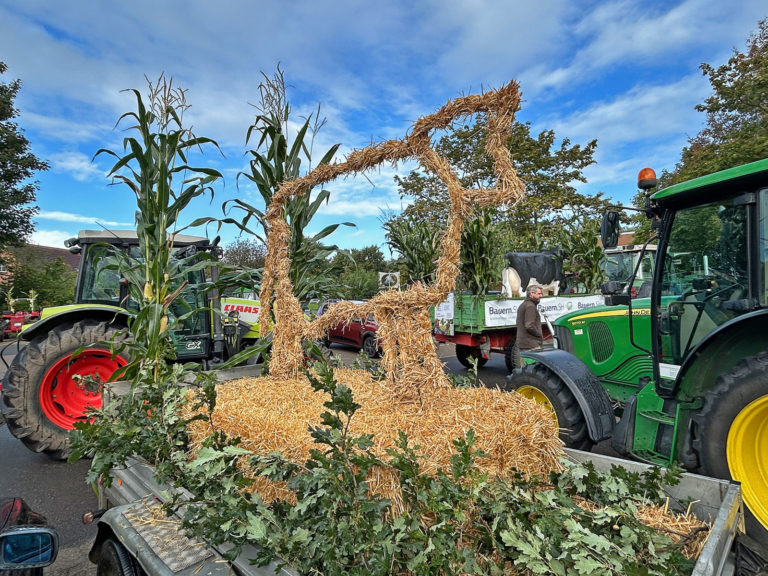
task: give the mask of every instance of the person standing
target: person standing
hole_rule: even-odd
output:
[[[543,344],[543,336],[541,318],[538,308],[539,303],[543,293],[542,288],[537,285],[530,285],[526,292],[526,299],[519,307],[517,311],[516,328],[516,347],[520,351],[541,349]]]

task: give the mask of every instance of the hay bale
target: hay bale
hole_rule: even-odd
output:
[[[471,389],[435,388],[423,393],[420,403],[401,401],[388,382],[374,381],[366,371],[336,368],[335,373],[338,382],[348,386],[362,407],[352,418],[350,429],[352,435],[373,434],[373,453],[386,461],[388,449],[395,448],[398,430],[408,434],[410,446],[420,446],[419,454],[425,457],[422,466],[423,473],[433,475],[440,469],[448,469],[454,449],[452,442],[472,428],[477,436],[476,447],[489,455],[477,462],[479,468],[493,475],[505,476],[515,468],[527,476],[542,475],[560,468],[560,457],[564,454],[554,419],[544,407],[518,394],[483,388]],[[217,402],[210,423],[196,421],[189,425],[190,444],[195,450],[211,431],[211,427],[242,438],[241,446],[258,454],[278,452],[291,461],[304,464],[315,444],[307,428],[318,425],[328,396],[313,389],[304,377],[288,380],[271,376],[226,382],[217,386]],[[399,485],[395,474],[390,468],[374,471],[369,481],[371,490],[393,500],[397,510],[399,499]],[[259,479],[254,488],[268,503],[276,499],[293,500],[287,488]],[[247,458],[240,464],[247,467]]]

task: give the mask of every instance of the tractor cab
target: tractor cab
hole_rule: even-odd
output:
[[[83,230],[76,237],[67,240],[65,244],[71,252],[81,254],[81,263],[79,268],[75,296],[75,306],[117,307],[136,314],[139,306],[129,293],[129,284],[140,287],[144,283],[138,278],[129,283],[125,276],[132,274],[142,262],[143,256],[140,250],[136,233],[132,231],[112,231]],[[170,331],[179,359],[190,360],[209,357],[211,349],[211,318],[206,309],[208,305],[206,294],[201,288],[206,279],[204,271],[191,266],[197,258],[197,253],[211,250],[210,241],[206,238],[176,234],[169,266],[189,270],[184,276],[187,285],[169,307],[168,312],[176,327]]]

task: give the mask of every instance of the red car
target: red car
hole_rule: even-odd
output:
[[[338,343],[356,347],[362,349],[370,358],[375,358],[381,355],[381,351],[377,338],[377,334],[378,325],[370,315],[367,319],[360,319],[356,318],[346,324],[343,323],[332,327],[328,330],[324,338],[324,344],[329,347],[331,343]],[[319,313],[324,312],[327,307],[327,303],[323,303],[320,308]]]

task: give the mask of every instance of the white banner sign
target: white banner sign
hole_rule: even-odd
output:
[[[562,316],[576,310],[581,310],[604,304],[604,296],[598,295],[588,295],[586,296],[565,297],[557,296],[543,298],[540,302],[538,308],[551,322]],[[517,310],[524,300],[505,299],[485,302],[485,327],[502,327],[516,324]]]
[[[436,307],[434,313],[434,332],[437,334],[454,335],[454,294],[449,292],[447,299]]]

